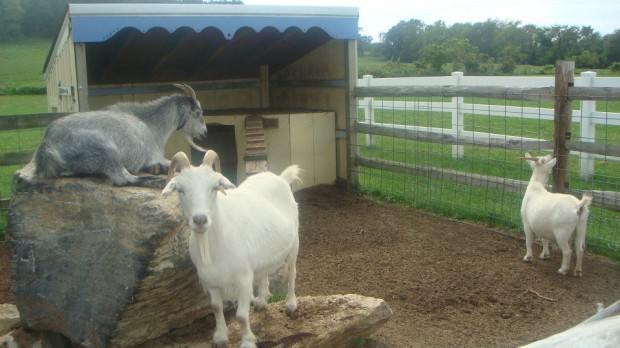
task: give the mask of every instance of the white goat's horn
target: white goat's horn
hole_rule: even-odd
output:
[[[210,167],[214,167],[214,170],[219,173],[221,173],[221,166],[219,157],[216,152],[212,150],[208,150],[205,154],[202,164]]]
[[[518,157],[517,159],[529,160],[532,161],[537,162],[540,160],[536,157]]]
[[[185,153],[183,152],[178,152],[172,157],[167,176],[166,183],[170,182],[170,181],[174,175],[177,166],[178,166],[182,169],[186,168],[191,165],[189,159]]]
[[[174,86],[182,90],[187,94],[193,98],[193,99],[197,99],[195,91],[188,85],[186,84],[174,84]]]
[[[205,165],[211,168],[213,168],[214,167],[215,172],[221,173],[221,165],[219,157],[216,152],[212,150],[208,150],[205,154],[202,165]],[[225,190],[221,185],[219,188],[220,192],[225,195],[227,194]]]

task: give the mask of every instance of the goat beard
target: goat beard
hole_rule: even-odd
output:
[[[194,142],[193,137],[189,135],[185,135],[185,139],[190,146],[198,151],[204,152],[208,151],[207,150],[198,145]]]
[[[205,231],[204,233],[193,233],[196,240],[199,251],[203,264],[208,267],[212,267],[212,262],[210,254],[210,247],[208,235]]]

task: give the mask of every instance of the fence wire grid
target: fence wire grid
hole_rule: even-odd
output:
[[[402,202],[452,218],[479,221],[496,227],[507,228],[515,234],[523,234],[520,212],[521,201],[532,172],[526,161],[518,159],[527,152],[535,156],[552,154],[554,133],[553,102],[531,101],[532,95],[522,100],[504,100],[485,98],[389,97],[357,98],[358,118],[356,125],[355,164],[352,168],[359,180],[357,185],[362,192]],[[587,192],[600,191],[620,191],[620,158],[572,151],[569,162],[569,189]],[[584,114],[585,106],[573,111],[571,127],[572,139],[603,144],[620,145],[620,128],[614,118],[620,109],[620,101],[600,101],[596,104],[597,114]],[[614,210],[591,206],[588,224],[587,250],[620,259],[620,234],[617,229],[620,223],[620,214]],[[598,125],[585,133],[580,129],[585,122]],[[578,108],[580,102],[573,102]]]

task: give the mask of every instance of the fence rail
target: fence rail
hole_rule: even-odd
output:
[[[374,79],[370,74],[360,79],[354,93],[357,98],[364,98],[362,102],[366,123],[373,124],[375,110],[421,110],[450,112],[452,116],[452,127],[447,129],[429,129],[417,128],[419,132],[441,133],[445,137],[445,133],[451,133],[455,140],[453,147],[453,156],[457,158],[463,156],[463,145],[483,144],[490,139],[500,142],[503,137],[515,142],[516,138],[503,135],[477,132],[468,132],[464,130],[464,114],[546,120],[553,121],[555,112],[553,108],[542,108],[463,103],[463,97],[474,97],[495,99],[548,102],[553,101],[556,95],[554,77],[495,77],[465,76],[460,72],[455,72],[449,77],[391,78]],[[567,139],[566,148],[580,158],[580,178],[591,178],[594,173],[594,158],[603,156],[607,159],[620,161],[620,145],[595,143],[596,135],[596,125],[620,126],[620,113],[596,111],[596,100],[620,100],[620,78],[600,78],[593,72],[583,72],[580,77],[574,78],[574,86],[569,88],[566,98],[570,101],[580,100],[580,109],[572,110],[572,114],[582,116],[572,121],[580,124],[579,140]],[[377,102],[373,98],[396,97],[436,97],[451,98],[451,103],[435,102],[405,101]],[[537,142],[545,149],[551,150],[550,143],[543,139],[522,139],[533,144]],[[372,135],[377,133],[370,132],[366,138],[368,144],[372,144]]]
[[[47,113],[43,114],[32,114],[14,115],[0,116],[0,129],[5,131],[16,130],[22,130],[32,128],[39,128],[46,127],[54,120],[67,115],[67,113]],[[0,166],[8,166],[24,164],[30,161],[34,152],[34,149],[25,149],[23,150],[4,152],[0,153]],[[1,204],[0,206],[0,210],[5,210]]]

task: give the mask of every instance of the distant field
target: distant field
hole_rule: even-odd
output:
[[[24,96],[18,95],[13,95],[9,96],[0,96],[0,115],[9,115],[26,114],[43,113],[47,112],[47,101],[45,95],[28,95]]]
[[[0,91],[6,88],[19,87],[44,87],[43,69],[46,58],[51,45],[51,40],[47,39],[28,39],[17,43],[2,43],[0,51]]]
[[[438,75],[447,75],[456,70],[452,69],[450,65],[445,66],[442,72],[430,72],[419,68],[413,63],[404,63],[385,61],[378,57],[370,56],[362,56],[358,58],[358,79],[367,73],[376,77],[394,77]],[[554,66],[547,66],[517,65],[512,74],[520,76],[538,75],[553,76],[554,70]],[[506,75],[499,72],[500,64],[490,64],[482,63],[484,73],[475,73],[470,75]],[[595,71],[599,77],[607,77],[620,76],[620,72],[613,72],[608,69],[576,69],[576,76],[584,71]]]

